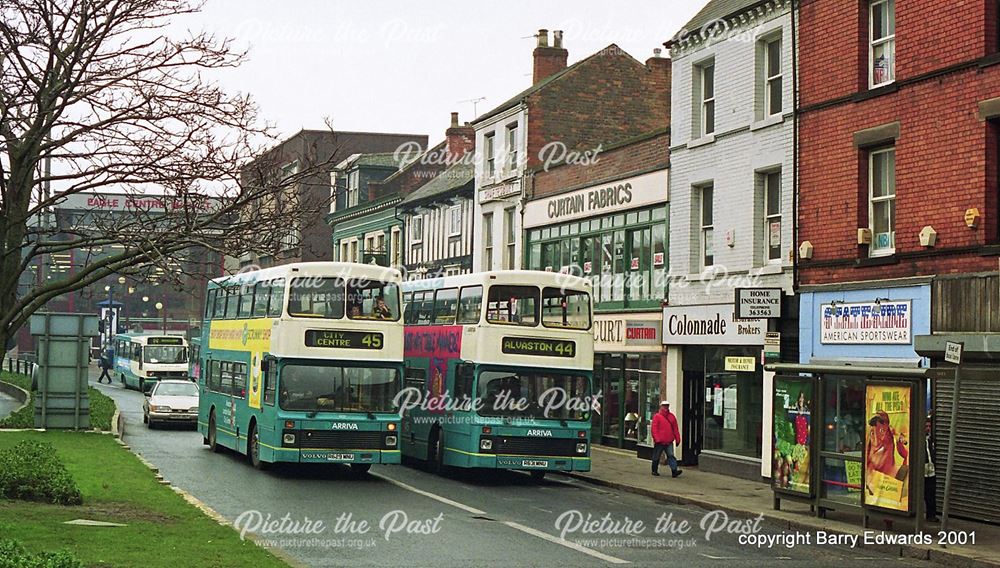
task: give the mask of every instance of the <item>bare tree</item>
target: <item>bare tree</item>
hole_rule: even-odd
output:
[[[238,66],[246,57],[228,41],[203,33],[168,38],[166,27],[171,20],[197,11],[200,7],[183,0],[0,0],[0,345],[4,345],[29,316],[58,295],[77,290],[116,273],[139,275],[202,247],[233,256],[273,251],[292,223],[310,208],[323,209],[326,203],[302,203],[295,192],[283,191],[314,170],[281,175],[280,163],[259,159],[262,144],[270,142],[272,134],[248,96],[228,94],[203,76],[206,71]],[[68,196],[97,190],[122,192],[136,197],[131,216],[93,219],[70,227],[49,222],[48,212]],[[19,287],[19,277],[43,256],[81,249],[96,252],[69,274]],[[256,166],[252,176],[239,172],[254,157]]]

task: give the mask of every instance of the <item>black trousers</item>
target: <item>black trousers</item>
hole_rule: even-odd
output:
[[[98,382],[102,382],[102,380],[106,378],[107,379],[109,384],[112,383],[112,379],[110,375],[108,373],[108,369],[106,368],[102,368],[101,374],[99,377]]]
[[[936,477],[924,477],[924,498],[926,513],[926,518],[930,519],[937,516],[936,501]]]

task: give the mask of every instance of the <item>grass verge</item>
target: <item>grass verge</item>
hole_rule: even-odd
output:
[[[0,381],[10,383],[18,386],[29,392],[29,400],[27,405],[17,412],[0,421],[0,428],[34,428],[34,416],[33,395],[31,391],[31,382],[30,377],[6,372],[0,372]],[[103,431],[110,431],[112,418],[115,411],[114,401],[93,387],[88,387],[88,394],[90,402],[91,424],[92,428]]]
[[[283,562],[249,541],[242,541],[232,528],[218,524],[166,486],[157,482],[152,472],[110,436],[90,433],[49,431],[45,432],[0,432],[0,449],[12,446],[22,439],[46,441],[53,446],[83,495],[83,506],[63,506],[0,500],[0,535],[21,542],[26,549],[35,553],[66,549],[88,567],[141,566],[153,568],[253,566],[262,568],[286,566]],[[93,527],[62,524],[73,519],[87,519],[127,524],[123,527]]]

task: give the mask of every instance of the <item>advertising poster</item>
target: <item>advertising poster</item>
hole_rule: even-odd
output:
[[[868,505],[909,513],[909,451],[911,399],[911,387],[899,385],[870,385],[866,388],[866,416],[868,420],[865,429],[865,476],[864,503]]]
[[[813,406],[814,385],[811,380],[803,380],[784,377],[775,377],[774,382],[773,428],[774,442],[772,481],[774,488],[806,495],[811,495],[810,468],[811,410]]]

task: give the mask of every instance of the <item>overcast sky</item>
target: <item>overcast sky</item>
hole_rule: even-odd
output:
[[[452,111],[459,111],[462,122],[474,119],[472,99],[484,97],[475,107],[480,115],[531,84],[533,36],[539,28],[562,29],[571,64],[613,43],[643,62],[703,6],[704,0],[627,0],[620,2],[588,0],[425,1],[333,0],[208,0],[202,13],[174,22],[175,27],[210,31],[233,38],[237,46],[249,49],[249,63],[218,75],[218,80],[230,90],[250,93],[283,138],[303,128],[324,128],[323,117],[329,117],[336,129],[427,134],[432,144],[441,139]]]

